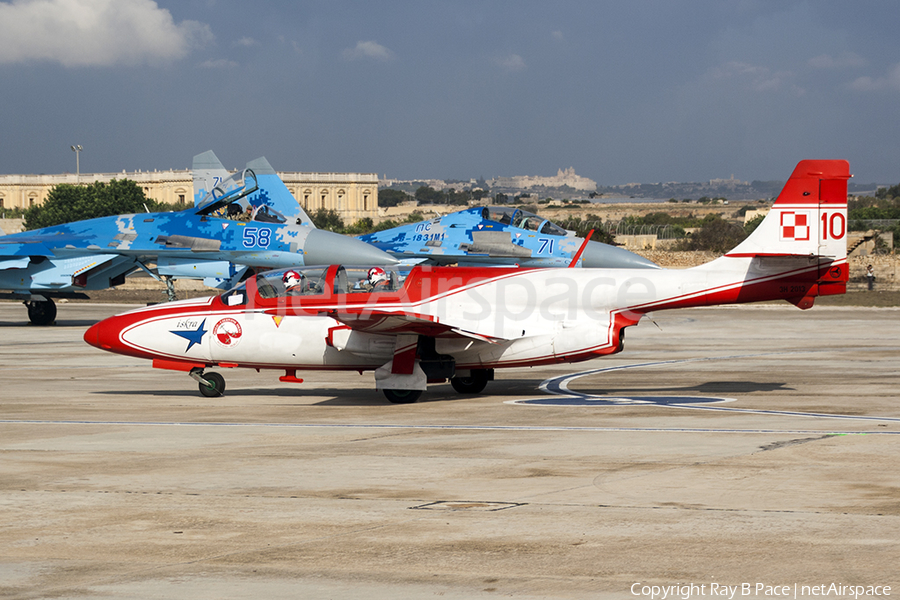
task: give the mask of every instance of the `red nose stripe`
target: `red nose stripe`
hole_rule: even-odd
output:
[[[83,338],[85,342],[97,348],[109,351],[115,351],[120,350],[122,346],[118,339],[118,334],[121,330],[120,323],[116,317],[110,317],[99,322],[90,327],[85,333]]]
[[[99,339],[100,335],[100,323],[96,323],[88,329],[85,333],[83,337],[84,341],[90,345],[99,348],[101,348]]]

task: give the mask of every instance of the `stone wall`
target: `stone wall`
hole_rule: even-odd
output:
[[[20,232],[24,230],[24,219],[0,219],[0,234],[11,234]]]
[[[876,276],[876,289],[896,291],[900,290],[900,255],[890,254],[883,255],[853,256],[849,258],[850,272],[850,280],[848,284],[848,291],[864,290],[868,284],[865,275],[867,265],[872,263]],[[720,255],[709,252],[681,252],[658,250],[637,250],[636,253],[649,259],[663,267],[676,269],[693,267],[713,260]]]

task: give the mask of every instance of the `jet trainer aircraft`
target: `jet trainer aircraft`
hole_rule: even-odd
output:
[[[584,241],[551,222],[533,213],[512,207],[493,206],[472,208],[422,222],[405,225],[379,232],[357,236],[361,240],[371,244],[400,259],[422,259],[424,264],[440,265],[457,264],[461,266],[512,265],[531,267],[566,267]],[[591,240],[583,251],[578,266],[593,268],[660,268],[654,262],[624,249]]]
[[[636,325],[647,312],[667,309],[785,299],[802,309],[812,307],[815,297],[845,293],[848,274],[846,243],[848,162],[841,160],[806,160],[799,163],[764,221],[748,238],[727,254],[709,263],[689,269],[559,269],[399,266],[364,268],[339,265],[271,271],[247,279],[243,284],[217,297],[187,300],[129,311],[94,324],[84,335],[85,342],[104,350],[152,360],[154,367],[189,372],[207,397],[224,393],[225,379],[210,366],[284,370],[281,381],[298,383],[297,370],[373,370],[376,386],[394,403],[414,402],[430,382],[449,381],[462,394],[480,393],[498,368],[581,361],[622,351],[626,327]]]
[[[331,264],[335,262],[393,264],[397,259],[359,240],[314,228],[265,158],[249,162],[246,168],[213,186],[209,193],[192,208],[176,212],[118,215],[55,226],[0,237],[0,292],[0,298],[20,299],[25,302],[31,322],[40,325],[50,324],[55,318],[56,309],[53,298],[86,297],[83,292],[121,285],[129,273],[141,268],[154,277],[202,279],[206,285],[226,289],[238,282],[249,268],[266,269],[300,265]]]

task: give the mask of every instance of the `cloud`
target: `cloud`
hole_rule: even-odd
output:
[[[900,90],[900,64],[892,67],[884,77],[874,78],[866,76],[858,78],[850,84],[850,88],[860,91]]]
[[[217,59],[215,60],[207,60],[199,64],[200,67],[205,68],[216,69],[220,69],[233,68],[239,66],[238,63],[227,59]]]
[[[515,72],[524,70],[526,66],[524,59],[518,54],[511,54],[508,56],[495,58],[493,62],[496,65],[510,72]]]
[[[710,70],[709,75],[713,80],[733,80],[738,82],[746,88],[756,92],[766,92],[787,89],[796,95],[802,95],[804,90],[790,82],[795,77],[791,71],[773,71],[767,67],[738,62],[730,62]]]
[[[243,37],[233,43],[234,46],[238,46],[249,47],[255,46],[260,43],[254,39],[250,37]]]
[[[867,64],[866,60],[862,57],[852,52],[846,52],[837,57],[833,57],[827,54],[820,55],[810,59],[807,63],[812,67],[820,69],[836,69],[857,67],[861,67]]]
[[[561,42],[565,41],[565,37],[563,33],[558,30],[556,30],[551,33],[551,37],[555,40]]]
[[[152,64],[169,62],[185,57],[192,48],[208,43],[214,38],[208,25],[188,20],[176,24],[170,12],[161,8],[153,0],[15,0],[0,4],[0,64],[15,64],[39,61],[56,62],[68,67]]]
[[[343,55],[345,59],[350,60],[366,59],[369,58],[381,61],[388,61],[394,58],[394,53],[387,48],[373,41],[359,41],[354,48],[349,48],[344,50]]]

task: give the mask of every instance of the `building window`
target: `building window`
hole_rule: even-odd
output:
[[[185,202],[185,195],[183,194],[179,194],[178,197],[178,203],[180,204],[184,204]]]

